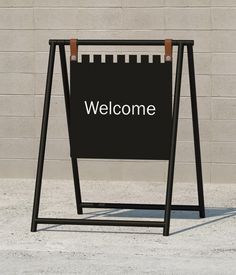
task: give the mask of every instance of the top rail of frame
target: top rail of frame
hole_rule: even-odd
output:
[[[100,40],[88,39],[90,40],[84,39],[86,40],[82,39],[77,40],[77,45],[102,45],[100,46],[108,45],[113,46],[115,45],[120,46],[124,45],[129,46],[149,46],[159,46],[164,45],[165,41],[166,40]],[[173,46],[186,45],[194,45],[194,40],[172,40],[172,44]],[[70,44],[70,40],[56,39],[50,39],[49,42],[50,45],[54,44],[55,45],[68,45]]]

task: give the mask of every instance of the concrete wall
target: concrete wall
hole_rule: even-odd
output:
[[[201,139],[204,176],[205,181],[214,183],[218,182],[231,183],[236,182],[236,46],[236,1],[204,0],[84,0],[0,0],[0,177],[34,177],[39,140],[40,127],[48,54],[48,38],[113,38],[161,39],[166,38],[195,40],[195,54]],[[46,156],[45,178],[71,178],[71,170],[68,155],[68,146],[60,71],[57,60],[54,81],[51,114],[49,125],[49,137]],[[79,160],[81,176],[84,179],[154,180],[161,181],[166,179],[166,163],[149,161],[109,161]],[[178,139],[176,180],[182,182],[190,182],[195,180],[190,106],[187,76],[184,74]],[[120,48],[103,48],[102,51],[123,51],[128,49]],[[85,47],[79,51],[97,51],[93,48]],[[152,51],[156,49],[144,48],[144,51]]]

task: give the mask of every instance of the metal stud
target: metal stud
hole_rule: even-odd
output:
[[[71,61],[76,61],[77,59],[76,55],[72,55],[71,57]]]
[[[167,61],[171,61],[171,56],[166,56],[165,59]]]

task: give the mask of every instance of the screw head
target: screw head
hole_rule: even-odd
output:
[[[77,60],[76,55],[72,55],[71,57],[71,61],[76,61]]]
[[[167,61],[171,61],[171,56],[166,56],[165,59]]]

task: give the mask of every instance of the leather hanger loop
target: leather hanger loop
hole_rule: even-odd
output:
[[[78,50],[77,43],[77,39],[70,39],[70,49],[71,53],[70,58],[71,61],[77,61],[78,57]]]
[[[165,39],[165,62],[171,62],[172,60],[172,39]]]

